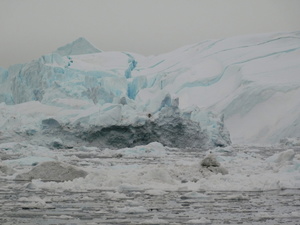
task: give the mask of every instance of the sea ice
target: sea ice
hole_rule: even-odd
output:
[[[9,166],[5,165],[3,165],[0,161],[0,174],[9,175],[13,175],[15,172],[16,171]]]
[[[286,150],[282,152],[276,154],[268,158],[267,161],[272,162],[274,162],[278,164],[279,165],[283,165],[290,162],[294,159],[295,155],[295,153],[293,149],[290,149]]]
[[[221,165],[217,160],[215,156],[216,155],[210,154],[204,158],[201,162],[200,164],[202,168],[200,169],[202,173],[207,174],[208,170],[209,171],[213,173],[219,173],[223,175],[228,174],[228,170],[221,166]]]
[[[88,173],[83,170],[75,167],[71,165],[59,162],[46,162],[39,164],[36,166],[30,171],[29,172],[17,175],[15,179],[18,180],[25,180],[40,179],[44,181],[55,181],[60,182],[72,180],[81,177],[85,177]]]
[[[208,219],[204,217],[199,218],[201,219],[191,220],[187,221],[187,224],[192,224],[190,225],[194,224],[192,225],[197,224],[212,224],[211,220]]]

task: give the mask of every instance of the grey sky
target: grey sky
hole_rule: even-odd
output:
[[[295,0],[0,0],[0,66],[7,67],[12,64],[28,62],[80,37],[85,37],[101,50],[110,51],[129,51],[147,55],[164,53],[185,45],[194,43],[204,40],[246,34],[300,30],[300,0]]]

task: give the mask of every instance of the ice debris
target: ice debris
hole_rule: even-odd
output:
[[[43,199],[37,196],[32,196],[30,197],[22,197],[18,199],[18,207],[22,208],[23,210],[36,209],[52,209],[56,208],[47,202],[47,199]]]
[[[147,224],[151,225],[154,224],[152,225],[163,224],[169,224],[169,222],[167,220],[159,219],[157,215],[154,215],[152,219],[148,219],[141,222],[140,224]]]
[[[15,170],[8,166],[1,163],[0,164],[0,174],[9,175],[13,175],[15,172]]]
[[[215,156],[216,155],[210,154],[208,156],[204,158],[201,162],[201,166],[204,167],[220,167],[220,163],[217,160]]]
[[[43,181],[52,181],[61,182],[66,181],[73,180],[76,178],[84,177],[88,174],[85,171],[75,167],[69,164],[58,162],[46,162],[39,164],[32,169],[31,171],[21,174],[17,175],[15,179],[18,180],[27,180],[40,179]]]
[[[208,224],[212,224],[211,220],[208,219],[204,217],[199,218],[201,219],[197,219],[189,220],[185,223],[187,224],[192,225]]]
[[[201,162],[200,165],[201,165],[201,169],[199,169],[203,172],[208,171],[218,174],[217,173],[224,175],[228,174],[228,170],[221,166],[221,165],[217,160],[215,156],[216,155],[210,154],[204,158]]]
[[[284,165],[289,163],[292,162],[296,154],[294,150],[293,149],[290,149],[277,153],[270,157],[265,160],[268,162],[274,162],[279,165]]]
[[[295,147],[300,146],[300,137],[295,137],[297,138],[284,138],[280,140],[280,144],[283,146],[291,147]]]

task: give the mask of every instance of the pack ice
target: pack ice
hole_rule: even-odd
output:
[[[275,143],[284,138],[292,138],[300,135],[300,97],[300,63],[300,32],[292,32],[238,37],[216,40],[210,40],[184,47],[162,55],[146,57],[136,54],[124,52],[104,52],[96,48],[85,39],[81,38],[31,62],[0,69],[1,130],[5,138],[39,140],[41,136],[47,137],[64,139],[65,145],[72,145],[76,142],[83,141],[95,146],[128,147],[157,141],[165,145],[175,147],[200,147],[225,146],[231,144],[231,139],[235,143]]]

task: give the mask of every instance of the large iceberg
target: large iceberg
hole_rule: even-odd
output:
[[[83,38],[59,48],[55,51],[29,63],[15,65],[5,69],[0,67],[0,83],[1,131],[8,137],[18,134],[18,138],[26,138],[28,134],[31,140],[36,140],[42,135],[53,139],[56,135],[64,137],[64,141],[79,140],[98,146],[128,147],[157,141],[172,147],[200,147],[225,146],[231,143],[229,133],[234,143],[276,143],[281,139],[297,137],[300,133],[299,109],[300,105],[300,63],[300,32],[266,34],[205,41],[184,47],[169,53],[148,57],[126,52],[102,52]]]
[[[144,88],[154,88],[155,84],[148,85],[148,76],[132,76],[138,63],[133,55],[128,53],[112,52],[105,53],[91,49],[86,39],[79,39],[69,44],[65,45],[53,53],[41,57],[27,64],[11,66],[8,70],[1,69],[1,87],[0,95],[2,115],[0,121],[1,129],[5,135],[5,141],[27,140],[34,144],[45,145],[52,147],[66,148],[74,146],[78,143],[100,147],[120,148],[148,144],[152,142],[159,142],[167,146],[184,148],[189,147],[206,148],[218,146],[228,146],[231,142],[229,133],[224,126],[223,117],[195,107],[183,110],[179,108],[179,100],[176,95],[165,92],[152,99],[149,105],[136,98],[139,91]],[[73,55],[64,55],[68,52]]]

